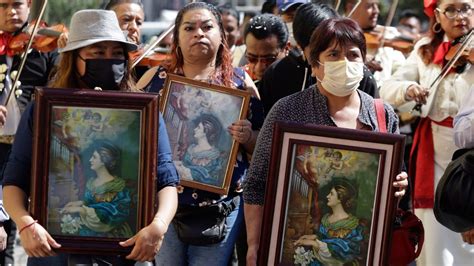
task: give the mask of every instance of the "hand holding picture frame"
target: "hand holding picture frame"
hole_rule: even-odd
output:
[[[275,122],[270,170],[268,178],[264,210],[262,237],[258,256],[260,265],[341,265],[347,263],[354,263],[362,265],[387,265],[391,233],[396,202],[392,184],[396,176],[400,172],[403,155],[404,136],[400,135],[322,126],[306,125],[284,122]]]
[[[118,243],[133,236],[153,219],[156,208],[156,176],[159,96],[154,94],[84,90],[41,88],[36,91],[35,106],[31,206],[31,213],[62,247],[58,251],[63,252],[93,254],[113,254],[130,252],[131,248],[123,248]]]
[[[164,88],[163,100],[161,108],[169,136],[175,165],[180,175],[180,184],[186,186],[220,194],[227,194],[230,186],[234,166],[238,150],[238,144],[227,131],[227,127],[232,123],[246,117],[250,99],[250,93],[244,91],[206,83],[171,74],[168,75]]]

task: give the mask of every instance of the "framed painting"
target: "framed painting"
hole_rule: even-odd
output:
[[[229,88],[193,80],[170,74],[167,78],[164,89],[162,105],[161,107],[170,140],[175,165],[180,175],[180,181],[182,185],[220,194],[227,194],[230,186],[233,170],[238,150],[238,144],[226,130],[234,122],[246,117],[250,99],[250,93],[242,90]]]
[[[58,251],[63,252],[92,254],[125,253],[131,249],[121,247],[118,243],[131,237],[152,220],[156,207],[156,178],[159,95],[153,94],[84,90],[39,88],[36,92],[35,104],[31,202],[30,206],[32,214],[62,247]]]
[[[392,227],[396,203],[392,184],[401,169],[403,154],[404,136],[399,135],[321,126],[304,125],[284,122],[275,122],[270,169],[267,184],[264,211],[261,245],[258,265],[387,265],[390,245],[390,234]]]

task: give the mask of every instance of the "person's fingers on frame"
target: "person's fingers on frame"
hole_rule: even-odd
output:
[[[396,191],[395,193],[395,197],[403,197],[405,194],[405,190],[404,189],[400,191]]]
[[[42,247],[41,247],[37,249],[35,253],[36,253],[37,257],[44,257],[48,255],[48,252]]]
[[[136,244],[135,246],[132,250],[132,252],[125,258],[129,259],[136,260],[137,257],[138,259],[139,249]]]

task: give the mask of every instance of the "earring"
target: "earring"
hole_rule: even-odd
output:
[[[442,28],[440,23],[437,22],[433,25],[432,30],[434,33],[438,33],[441,32]]]

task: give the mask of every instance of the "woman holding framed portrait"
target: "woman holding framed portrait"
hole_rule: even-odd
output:
[[[247,255],[247,265],[256,265],[263,217],[263,206],[267,181],[270,162],[273,128],[274,121],[283,121],[374,131],[379,131],[373,97],[357,89],[363,77],[363,68],[366,52],[366,46],[363,33],[359,26],[354,21],[345,18],[335,19],[324,20],[312,34],[309,46],[305,53],[312,68],[312,75],[317,78],[317,83],[311,88],[284,98],[275,104],[266,118],[258,138],[251,167],[250,167],[244,187],[245,215],[249,247]],[[384,104],[387,132],[399,134],[397,115],[389,105]],[[397,176],[393,186],[401,189],[395,192],[395,196],[403,196],[405,192],[404,188],[408,185],[407,174],[403,172]]]
[[[5,171],[4,188],[5,206],[11,216],[18,226],[22,244],[29,257],[28,265],[65,265],[69,262],[73,264],[82,263],[90,264],[98,261],[107,262],[114,265],[132,265],[137,261],[151,261],[160,248],[163,237],[176,210],[177,203],[176,188],[178,177],[176,170],[172,162],[168,136],[161,115],[159,119],[157,181],[159,206],[152,222],[147,226],[138,231],[136,235],[121,243],[125,247],[134,246],[131,252],[126,258],[115,256],[69,255],[62,254],[57,257],[53,249],[61,247],[51,236],[28,212],[28,199],[31,187],[31,177],[34,108],[30,105],[21,120],[17,137]],[[136,45],[126,41],[125,37],[120,29],[115,13],[111,11],[99,10],[83,10],[75,13],[71,19],[70,34],[66,46],[60,50],[61,54],[61,60],[58,66],[58,70],[51,83],[51,87],[95,89],[99,87],[105,89],[123,91],[139,91],[135,88],[128,63],[128,52],[136,49]],[[103,218],[108,218],[83,205],[74,208],[97,215],[95,222],[99,222]],[[104,198],[109,193],[100,193],[96,190],[95,199]],[[69,206],[66,210],[72,212],[73,208]],[[108,186],[104,191],[112,192]],[[101,188],[96,184],[95,188]]]
[[[241,206],[241,183],[249,166],[249,159],[247,155],[252,153],[258,131],[263,120],[263,110],[259,101],[259,96],[255,86],[248,75],[241,69],[232,67],[231,53],[225,42],[225,32],[219,12],[215,6],[201,2],[195,2],[187,5],[179,11],[175,23],[173,45],[171,51],[173,62],[169,69],[159,67],[151,69],[138,81],[137,86],[148,91],[159,92],[163,87],[167,73],[177,74],[184,77],[230,88],[250,91],[253,96],[250,101],[250,109],[246,119],[235,121],[225,130],[225,126],[222,133],[231,135],[240,145],[232,175],[229,193],[225,196],[207,191],[185,187],[179,194],[179,206],[176,217],[188,217],[183,219],[175,218],[175,227],[171,227],[166,236],[160,252],[156,258],[156,265],[170,265],[185,264],[191,262],[195,264],[208,264],[211,260],[214,265],[227,265],[243,223],[243,210]],[[214,159],[216,151],[211,143],[211,127],[210,118],[208,122],[201,122],[203,126],[202,132],[198,123],[192,123],[198,126],[193,133],[195,143],[184,150],[185,156],[194,160],[194,168],[186,167],[190,160],[185,159],[176,163],[182,177],[193,176],[203,176],[207,173],[215,172],[212,166],[216,162],[211,162],[206,159],[199,160],[200,155]],[[186,223],[189,228],[194,228],[198,235],[202,230],[197,226],[209,215],[208,210],[221,205],[225,205],[220,210],[226,209],[225,214],[214,214],[219,216],[218,221],[225,219],[225,229],[223,234],[208,236],[202,235],[193,241],[189,240],[187,232],[182,231],[179,225]],[[192,210],[196,218],[190,218],[188,210]],[[199,108],[206,106],[207,102],[201,102]],[[190,108],[187,104],[182,108]],[[190,100],[196,100],[198,95]],[[221,177],[211,177],[216,180]],[[201,116],[207,114],[203,112]]]

